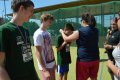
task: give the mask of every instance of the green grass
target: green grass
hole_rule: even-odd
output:
[[[111,80],[110,76],[107,70],[106,63],[107,62],[103,60],[106,59],[107,59],[107,55],[105,54],[104,53],[104,49],[102,48],[100,48],[100,59],[104,61],[100,62],[100,64],[98,76],[98,80]],[[71,47],[71,52],[72,64],[71,62],[68,76],[68,80],[76,80],[76,72],[75,74],[76,70],[76,54],[77,56],[76,52],[77,54],[76,50],[77,52],[76,47]],[[34,61],[36,70],[38,74],[39,77],[41,77],[40,74],[36,61],[34,48],[32,48],[33,52]],[[56,58],[57,55],[56,50],[54,46],[53,48],[54,50],[55,60],[57,57]],[[56,80],[58,80],[58,75],[56,71]]]

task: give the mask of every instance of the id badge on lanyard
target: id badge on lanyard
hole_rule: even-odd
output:
[[[28,62],[28,61],[32,60],[32,53],[30,44],[22,44],[22,52],[23,60],[24,62]]]
[[[30,62],[28,61],[32,60],[32,53],[30,43],[28,43],[27,39],[27,35],[25,30],[24,29],[25,36],[24,36],[22,31],[21,31],[19,27],[17,27],[18,31],[19,31],[24,42],[23,42],[21,47],[23,59],[24,62]]]

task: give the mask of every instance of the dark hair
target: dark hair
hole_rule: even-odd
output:
[[[116,17],[111,21],[114,21],[116,24],[118,22],[118,18]]]
[[[53,22],[54,18],[51,14],[43,14],[43,16],[42,14],[40,18],[41,22],[49,20],[52,20]]]
[[[13,0],[11,4],[11,8],[13,9],[13,12],[18,12],[19,9],[21,5],[26,9],[31,6],[35,7],[34,6],[34,3],[30,0]]]
[[[64,28],[68,29],[69,30],[74,31],[74,26],[73,28],[72,24],[68,23],[66,23]]]
[[[82,20],[83,20],[87,23],[88,23],[89,26],[94,27],[96,26],[96,21],[93,15],[92,15],[88,13],[84,13],[86,14],[82,14]]]

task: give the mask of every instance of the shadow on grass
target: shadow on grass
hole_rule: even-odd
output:
[[[100,59],[100,62],[104,62],[108,60],[109,59]]]

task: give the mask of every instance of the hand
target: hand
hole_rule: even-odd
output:
[[[68,43],[64,41],[63,44],[64,45]]]
[[[49,71],[44,71],[46,72],[43,71],[44,76],[48,79],[46,80],[49,80],[50,76],[50,75]]]
[[[105,42],[104,41],[104,45],[107,45],[109,43]]]
[[[112,49],[113,46],[111,45],[105,44],[104,47],[106,49]]]
[[[44,67],[41,68],[43,68],[42,71],[44,72],[48,70]]]
[[[64,30],[60,29],[59,32],[62,33],[63,31]]]
[[[48,70],[44,67],[41,67],[44,69],[42,71],[44,75],[47,79],[48,80],[49,80],[50,74]]]

